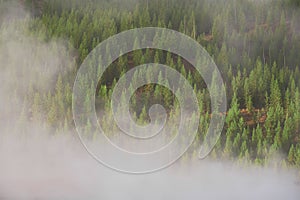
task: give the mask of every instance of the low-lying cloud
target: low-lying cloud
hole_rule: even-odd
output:
[[[141,175],[131,175],[115,172],[101,165],[89,156],[76,138],[68,136],[48,136],[44,133],[30,134],[26,139],[11,137],[2,138],[0,149],[0,199],[123,199],[127,200],[140,199],[220,199],[228,200],[241,199],[280,200],[284,199],[295,200],[300,198],[300,186],[294,171],[249,167],[241,168],[227,163],[215,161],[195,161],[185,165],[180,161],[171,167],[153,174]]]

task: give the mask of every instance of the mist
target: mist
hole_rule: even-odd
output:
[[[254,167],[238,167],[229,162],[210,161],[208,160],[191,162],[187,164],[179,161],[174,165],[156,173],[144,175],[132,175],[116,172],[103,166],[90,157],[75,138],[62,136],[49,137],[45,132],[31,135],[24,139],[13,137],[7,137],[1,142],[0,155],[0,199],[129,199],[223,199],[227,200],[234,199],[262,199],[266,200],[299,199],[300,188],[295,171],[278,170]]]
[[[30,199],[57,200],[64,199],[121,199],[125,200],[146,199],[221,199],[226,200],[241,199],[282,200],[280,199],[298,200],[300,196],[299,170],[252,166],[238,166],[232,161],[224,161],[210,160],[209,156],[206,160],[194,160],[186,163],[180,160],[170,167],[155,173],[140,175],[132,175],[116,172],[102,165],[90,156],[80,142],[76,132],[69,132],[53,134],[53,129],[39,121],[23,120],[18,117],[28,107],[23,103],[27,93],[31,88],[46,94],[55,88],[55,83],[59,72],[66,73],[74,68],[74,60],[72,54],[63,39],[53,39],[47,42],[43,42],[34,36],[27,33],[28,25],[21,27],[10,24],[10,20],[19,20],[23,22],[30,19],[28,14],[23,10],[18,11],[11,9],[18,15],[10,14],[0,18],[5,23],[1,24],[0,35],[0,132],[0,199]],[[42,85],[35,83],[43,81]]]

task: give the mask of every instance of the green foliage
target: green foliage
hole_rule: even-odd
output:
[[[225,81],[228,99],[228,112],[220,114],[226,114],[226,125],[220,140],[213,152],[214,157],[235,158],[247,163],[252,162],[262,166],[275,151],[281,151],[285,157],[286,163],[290,165],[300,166],[300,74],[299,70],[300,56],[300,39],[296,32],[300,12],[296,9],[290,9],[277,4],[262,4],[258,6],[254,3],[248,2],[246,6],[242,6],[245,1],[237,0],[237,10],[227,1],[214,4],[214,16],[211,15],[211,0],[138,1],[137,5],[133,7],[125,7],[112,3],[108,7],[106,1],[89,1],[79,6],[78,2],[70,0],[66,1],[46,1],[38,15],[30,21],[30,34],[38,37],[46,42],[53,38],[65,38],[67,42],[67,47],[76,62],[76,66],[63,66],[64,70],[58,73],[54,80],[55,89],[40,92],[32,88],[26,88],[27,94],[23,104],[28,104],[28,110],[23,109],[19,118],[22,123],[26,116],[32,120],[40,120],[61,131],[74,128],[71,110],[72,87],[77,69],[86,57],[98,43],[119,32],[133,28],[151,26],[167,27],[184,33],[200,42],[216,62]],[[101,79],[97,87],[96,106],[100,113],[105,113],[111,108],[109,103],[113,89],[120,76],[136,65],[147,63],[160,63],[168,65],[180,72],[186,78],[193,87],[198,97],[201,114],[200,123],[196,143],[202,142],[210,120],[211,104],[209,95],[219,96],[219,90],[212,84],[213,91],[209,94],[201,76],[181,57],[170,53],[152,49],[144,49],[131,52],[122,56],[112,64]],[[175,118],[180,112],[174,95],[167,88],[154,85],[146,85],[138,89],[131,98],[132,108],[132,118],[140,124],[145,124],[149,123],[148,109],[151,105],[158,102],[166,106],[169,119]],[[116,129],[112,115],[99,116],[103,128],[113,134]],[[89,93],[92,88],[83,77],[80,81],[83,88]],[[84,96],[84,106],[86,110],[91,110],[90,104],[91,100],[89,96]],[[91,122],[87,120],[86,132],[91,131]],[[294,5],[299,6],[299,1],[289,0]],[[191,155],[196,155],[196,147],[192,150]],[[11,79],[16,81],[18,76],[14,74]],[[185,95],[183,91],[177,91],[176,94]],[[160,74],[159,79],[164,80],[164,74]],[[88,73],[98,76],[97,71]],[[31,0],[27,5],[36,5]],[[37,78],[37,84],[42,81]],[[134,46],[138,45],[136,40]]]

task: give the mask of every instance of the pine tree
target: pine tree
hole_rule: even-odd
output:
[[[295,162],[295,149],[293,144],[292,144],[289,150],[288,157],[287,156],[288,161],[290,164],[294,164]]]

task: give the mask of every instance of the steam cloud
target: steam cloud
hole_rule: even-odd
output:
[[[74,134],[57,135],[53,136],[47,128],[28,122],[16,128],[17,118],[22,109],[21,101],[24,97],[31,82],[38,77],[44,81],[45,86],[33,85],[38,89],[53,88],[53,80],[64,63],[72,63],[72,59],[68,54],[65,47],[54,40],[47,43],[43,43],[33,37],[28,36],[19,28],[5,24],[0,31],[0,68],[1,72],[0,99],[0,178],[0,199],[123,199],[127,200],[140,199],[220,199],[228,200],[235,199],[253,199],[276,200],[287,199],[292,200],[300,199],[300,186],[296,182],[296,172],[292,171],[250,167],[240,168],[227,163],[212,161],[196,161],[185,165],[180,162],[167,169],[154,174],[136,176],[118,173],[104,167],[91,158],[84,149]],[[19,73],[18,80],[11,80],[12,74]],[[20,101],[14,102],[10,101],[12,96],[17,96]],[[52,52],[53,46],[61,50]],[[22,88],[15,92],[14,88]]]

